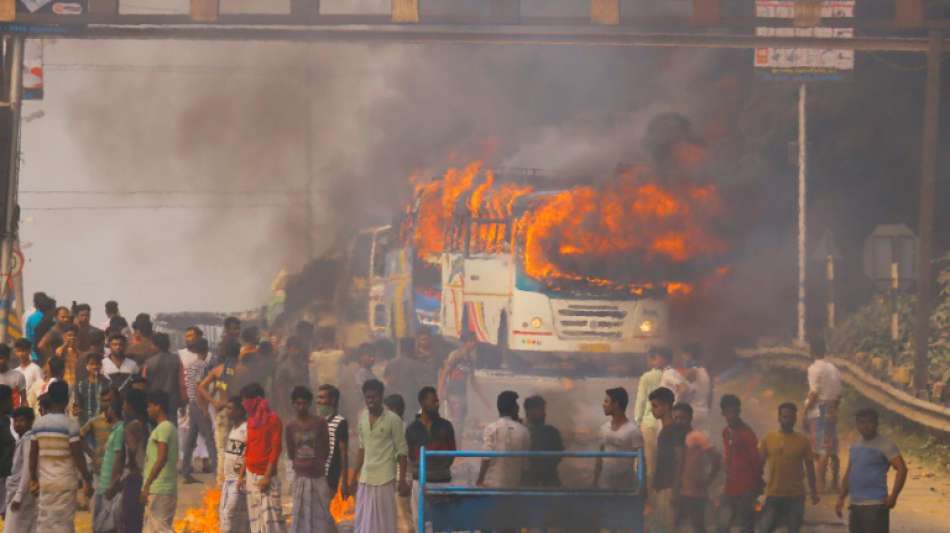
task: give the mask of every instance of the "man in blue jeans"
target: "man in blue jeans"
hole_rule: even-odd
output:
[[[760,444],[759,450],[768,472],[768,482],[765,493],[766,497],[763,513],[761,532],[771,533],[783,524],[787,526],[789,533],[799,533],[803,522],[805,506],[805,490],[803,478],[807,476],[812,503],[817,505],[820,500],[816,487],[816,479],[814,465],[814,455],[809,437],[794,431],[797,417],[797,406],[791,403],[784,403],[778,407],[780,431],[771,432],[764,437]]]
[[[850,496],[849,529],[851,533],[887,533],[889,529],[889,511],[895,507],[897,500],[906,480],[908,470],[898,448],[889,440],[878,433],[878,413],[872,409],[863,409],[856,414],[856,424],[862,439],[851,446],[848,467],[844,477],[841,494],[836,505],[836,513],[841,518],[845,501]],[[897,471],[892,492],[887,492],[887,472],[892,467]]]

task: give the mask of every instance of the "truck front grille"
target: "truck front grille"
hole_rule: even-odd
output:
[[[558,310],[558,326],[559,334],[564,337],[579,338],[618,339],[622,337],[624,321],[628,312],[617,307],[609,305],[593,305],[571,304],[566,307]]]

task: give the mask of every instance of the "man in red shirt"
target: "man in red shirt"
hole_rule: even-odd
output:
[[[728,533],[733,523],[739,524],[741,533],[754,533],[754,526],[756,501],[763,488],[762,477],[762,462],[755,433],[741,418],[741,402],[739,398],[728,393],[721,398],[720,407],[727,424],[722,433],[726,482],[720,505],[718,519],[718,531]]]
[[[286,529],[280,501],[280,481],[278,475],[278,461],[281,453],[282,439],[282,424],[280,419],[270,408],[261,385],[257,383],[251,383],[241,390],[242,404],[247,414],[247,440],[244,471],[238,484],[246,487],[248,509],[251,533],[285,533]]]

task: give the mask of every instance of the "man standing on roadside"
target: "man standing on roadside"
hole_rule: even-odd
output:
[[[110,355],[102,361],[102,374],[110,381],[112,385],[120,390],[124,390],[129,383],[132,376],[139,374],[139,368],[135,361],[126,357],[125,351],[127,344],[127,340],[124,335],[117,333],[112,333],[109,338]]]
[[[821,501],[816,488],[814,464],[814,456],[809,439],[805,436],[794,431],[797,415],[797,407],[791,403],[783,403],[778,409],[780,431],[774,431],[766,435],[760,444],[759,449],[768,472],[768,481],[761,525],[763,533],[771,533],[783,524],[787,526],[789,533],[798,533],[801,529],[805,511],[805,489],[802,477],[807,476],[812,502],[815,506]]]
[[[804,408],[806,416],[805,425],[812,439],[812,447],[817,456],[817,486],[820,493],[826,490],[826,476],[829,465],[832,473],[832,491],[837,491],[839,478],[840,466],[838,451],[837,419],[841,396],[842,386],[840,373],[834,364],[825,359],[826,347],[823,339],[818,338],[811,341],[811,352],[815,359],[807,372],[809,389]]]
[[[407,463],[407,446],[402,419],[383,406],[384,385],[376,379],[370,379],[361,386],[366,407],[360,414],[358,424],[359,447],[355,467],[359,481],[356,498],[356,514],[354,522],[354,533],[395,533],[397,528],[396,515],[396,490],[402,497],[409,496],[410,488],[406,481]],[[399,467],[399,483],[394,483],[397,472],[397,462]]]
[[[27,391],[26,378],[23,372],[18,371],[16,368],[11,368],[10,362],[11,356],[11,351],[9,346],[5,344],[0,344],[0,384],[6,385],[10,387],[12,391],[12,410],[27,403]]]
[[[677,526],[684,522],[688,524],[694,533],[705,533],[706,507],[708,499],[708,488],[718,474],[721,464],[721,458],[713,446],[707,433],[692,427],[693,410],[689,403],[680,403],[673,406],[674,423],[687,431],[684,441],[683,453],[679,460],[681,473],[679,481],[675,504]]]
[[[313,394],[307,387],[296,386],[291,393],[291,400],[296,416],[286,424],[285,437],[288,458],[292,464],[294,474],[292,493],[293,497],[292,516],[290,533],[336,533],[335,523],[329,510],[329,505],[333,497],[325,478],[327,459],[329,455],[330,441],[328,428],[325,418],[312,415]]]
[[[203,439],[209,455],[211,471],[217,471],[218,452],[214,443],[214,430],[213,423],[208,412],[208,403],[198,395],[198,385],[206,373],[206,365],[209,354],[209,349],[207,340],[200,336],[192,345],[195,356],[184,369],[184,376],[187,399],[187,412],[188,428],[184,446],[182,471],[186,483],[197,483],[192,474],[193,469],[192,458],[197,446],[199,437]]]
[[[94,332],[99,332],[103,331],[91,324],[91,307],[85,303],[80,303],[75,308],[75,324],[77,328],[77,335],[76,339],[79,352],[82,354],[90,350],[93,343],[93,337]]]
[[[108,330],[111,324],[112,319],[115,317],[121,318],[118,302],[113,300],[105,302],[104,310],[106,315],[106,318],[101,325],[101,330]]]
[[[907,477],[908,469],[897,447],[888,439],[878,433],[878,413],[872,409],[862,409],[856,415],[856,425],[862,439],[851,446],[849,456],[849,463],[844,478],[841,494],[836,505],[836,513],[841,518],[844,505],[850,494],[851,504],[849,510],[849,533],[889,533],[889,511],[895,507]],[[896,472],[893,488],[889,495],[887,489],[887,471],[893,467]]]
[[[146,506],[143,533],[174,533],[172,526],[177,504],[177,471],[176,467],[179,441],[176,428],[169,419],[170,404],[169,394],[162,390],[153,390],[148,394],[147,405],[148,416],[155,426],[150,435],[147,443],[144,473],[145,477],[140,496],[140,503]]]
[[[210,369],[216,367],[224,362],[228,355],[229,345],[233,343],[239,345],[240,343],[240,336],[242,325],[241,321],[237,317],[229,316],[224,321],[222,336],[216,345],[209,365]]]
[[[87,497],[92,496],[92,479],[80,444],[79,427],[76,421],[68,417],[65,413],[69,399],[69,386],[63,381],[56,381],[50,384],[47,392],[50,403],[49,412],[37,421],[33,429],[34,438],[31,444],[29,473],[31,480],[39,485],[37,532],[54,532],[73,531],[77,504],[76,489],[79,481],[76,475],[77,471],[81,474]]]
[[[671,533],[675,528],[675,503],[681,472],[687,428],[675,423],[673,414],[674,392],[666,387],[660,387],[650,394],[649,399],[654,417],[662,423],[662,429],[658,435],[657,448],[657,465],[653,480],[653,488],[655,501],[654,524],[656,531],[663,533]]]
[[[647,360],[649,367],[639,380],[633,415],[633,420],[638,427],[643,439],[644,457],[646,465],[646,478],[648,487],[652,486],[652,479],[656,466],[656,448],[658,435],[660,428],[657,419],[653,416],[649,396],[652,392],[660,387],[663,375],[663,370],[669,363],[661,352],[652,346],[648,353]]]
[[[460,438],[464,438],[465,427],[468,407],[468,401],[467,394],[470,389],[485,400],[482,393],[474,379],[477,356],[477,340],[471,331],[465,330],[461,333],[461,346],[449,354],[439,374],[437,391],[440,398],[445,398],[448,404],[448,416],[459,429],[460,433]]]
[[[553,426],[546,423],[546,403],[542,396],[537,395],[525,398],[524,405],[526,421],[530,436],[530,451],[555,452],[564,451],[564,444],[559,430]],[[561,459],[560,457],[529,458],[522,484],[526,486],[541,487],[557,487],[561,486],[558,469]]]
[[[603,413],[610,418],[600,427],[600,450],[607,452],[631,452],[643,447],[643,437],[636,423],[626,418],[626,409],[628,405],[629,397],[625,389],[621,387],[606,390],[603,405]],[[598,458],[594,470],[594,487],[613,490],[630,490],[636,488],[636,467],[634,458],[613,457],[609,458]]]
[[[36,345],[40,339],[37,334],[37,330],[40,324],[44,319],[47,313],[51,313],[52,300],[43,292],[35,292],[33,298],[34,312],[30,314],[26,321],[24,337],[31,343],[31,347]],[[37,352],[32,352],[32,360],[35,362],[40,360]]]
[[[236,340],[231,339],[222,341],[226,350],[219,363],[207,373],[198,386],[197,394],[214,408],[214,444],[219,452],[227,446],[228,436],[232,427],[230,418],[225,411],[229,397],[239,395],[240,389],[235,386],[236,371],[239,363],[240,346]],[[217,471],[217,484],[223,483],[225,478],[223,462],[219,460]]]
[[[284,533],[286,529],[281,502],[281,488],[278,466],[283,440],[283,425],[278,415],[271,410],[265,396],[264,388],[258,383],[251,383],[241,389],[242,404],[247,415],[247,444],[245,449],[244,482],[247,492],[247,503],[251,533]]]
[[[317,414],[327,420],[330,439],[330,445],[329,454],[326,465],[326,479],[331,490],[335,495],[338,489],[344,500],[350,495],[348,473],[348,451],[349,437],[348,421],[339,414],[339,406],[340,392],[334,385],[324,384],[319,387],[317,397]]]
[[[758,442],[755,433],[741,418],[741,400],[730,393],[721,397],[720,406],[727,425],[722,431],[725,473],[725,485],[718,513],[718,533],[729,533],[733,523],[738,523],[741,533],[754,533],[756,501],[762,487],[762,463],[758,448]]]
[[[43,363],[55,355],[58,348],[62,345],[64,333],[68,327],[72,326],[72,319],[70,311],[67,307],[58,307],[55,311],[55,324],[45,333],[36,346],[36,350],[42,358]]]
[[[168,402],[166,414],[173,425],[177,425],[177,419],[178,409],[183,406],[183,399],[187,398],[184,381],[184,372],[179,357],[170,353],[170,340],[168,335],[164,333],[154,334],[153,342],[158,352],[147,359],[141,374],[147,379],[147,391],[164,391],[168,396]],[[177,454],[174,459],[177,463]]]
[[[413,481],[410,504],[414,526],[418,523],[418,502],[420,486],[420,475],[419,470],[420,450],[423,446],[430,451],[453,451],[457,449],[453,424],[439,415],[439,398],[435,388],[428,386],[421,389],[417,395],[421,412],[406,430],[406,438]],[[454,457],[431,457],[427,462],[426,483],[430,485],[447,484],[452,481],[451,468],[454,461]],[[431,527],[427,523],[427,530]]]
[[[486,451],[526,451],[530,449],[530,432],[521,422],[519,417],[518,394],[513,391],[503,391],[498,396],[496,401],[499,419],[485,427],[483,434],[483,446]],[[525,460],[519,457],[482,458],[477,484],[481,487],[500,488],[510,488],[519,486],[523,479]]]

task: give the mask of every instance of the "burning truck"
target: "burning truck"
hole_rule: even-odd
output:
[[[630,167],[604,183],[568,186],[532,171],[494,171],[477,162],[449,170],[437,179],[415,179],[415,193],[399,224],[362,231],[352,257],[359,257],[365,276],[361,286],[368,329],[374,336],[398,338],[412,335],[423,326],[456,343],[468,331],[481,342],[479,377],[487,393],[506,388],[541,393],[590,385],[601,395],[605,379],[616,387],[618,376],[631,379],[642,370],[649,346],[667,343],[673,335],[669,320],[671,298],[688,298],[705,277],[713,273],[726,245],[715,236],[715,221],[722,206],[714,185],[658,179],[645,167]]]

